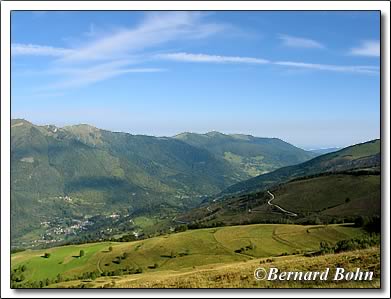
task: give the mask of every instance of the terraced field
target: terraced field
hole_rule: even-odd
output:
[[[243,262],[232,263],[225,265],[220,264],[208,265],[192,268],[181,269],[177,271],[167,270],[131,275],[108,277],[101,277],[93,281],[83,280],[64,282],[51,285],[51,288],[61,287],[66,288],[72,287],[105,288],[216,288],[380,288],[380,250],[378,246],[369,249],[312,257],[305,257],[301,255],[259,259],[255,259]],[[297,271],[320,271],[330,267],[330,273],[328,281],[277,281],[255,280],[253,274],[255,269],[260,267],[265,268],[276,267],[282,271],[289,271],[293,269]],[[353,271],[357,268],[370,270],[374,272],[374,279],[370,281],[332,281],[337,266],[342,267],[348,271]]]
[[[24,277],[24,282],[42,281],[48,279],[54,281],[60,273],[62,281],[75,280],[85,273],[94,272],[98,275],[112,276],[133,273],[152,273],[162,271],[179,271],[183,269],[195,269],[196,267],[229,264],[248,261],[256,258],[277,257],[275,256],[297,254],[317,250],[321,241],[326,241],[333,243],[343,239],[348,239],[362,234],[363,230],[345,225],[310,226],[272,224],[268,225],[256,224],[258,225],[237,226],[207,229],[193,230],[132,242],[116,243],[104,242],[60,247],[43,250],[29,250],[11,255],[12,268],[16,269],[25,266]],[[85,252],[85,256],[79,257],[80,250]],[[51,253],[49,258],[44,257],[44,253]]]

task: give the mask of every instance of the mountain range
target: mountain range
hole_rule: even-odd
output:
[[[259,138],[247,135],[227,135],[216,132],[204,134],[185,133],[170,137],[157,137],[102,130],[89,125],[66,126],[61,128],[51,125],[39,126],[22,119],[13,119],[11,123],[11,215],[12,239],[35,238],[42,229],[42,224],[57,218],[69,219],[116,213],[139,215],[154,213],[167,214],[197,206],[207,197],[222,192],[228,187],[247,179],[285,166],[297,164],[313,158],[316,154],[303,150],[276,138]]]
[[[357,217],[380,217],[381,211],[381,156],[380,151],[381,143],[378,139],[345,148],[341,150],[320,156],[300,164],[280,168],[272,172],[255,177],[230,186],[218,195],[204,201],[200,206],[177,217],[177,221],[190,224],[194,227],[208,227],[212,226],[278,222],[287,223],[308,223],[315,224],[342,221],[352,221]]]

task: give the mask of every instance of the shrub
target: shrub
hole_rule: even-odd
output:
[[[367,219],[362,216],[358,216],[354,221],[355,226],[358,227],[362,227],[368,222]]]
[[[334,253],[334,247],[326,241],[321,241],[320,244],[320,248],[319,253],[322,254]]]
[[[379,216],[373,216],[375,217],[371,217],[364,226],[365,227],[363,228],[369,232],[374,233],[380,233],[381,231],[381,220]]]
[[[368,235],[347,240],[342,240],[336,243],[335,250],[335,252],[339,252],[352,250],[363,249],[380,244],[380,235],[376,234],[371,234],[373,235]]]

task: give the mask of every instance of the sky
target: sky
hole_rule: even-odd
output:
[[[276,137],[306,149],[347,146],[380,137],[380,21],[378,12],[339,11],[299,12],[246,11],[240,12],[184,12],[103,11],[79,12],[72,11],[32,12],[13,11],[11,20],[11,117],[25,119],[37,124],[71,125],[85,123],[107,130],[159,136],[171,136],[183,132],[205,133],[213,130],[228,134],[241,133],[262,137]]]

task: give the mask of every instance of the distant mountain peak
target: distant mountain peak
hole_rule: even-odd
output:
[[[246,134],[229,134],[229,136],[236,139],[245,140],[252,140],[250,139],[254,138],[254,136]]]
[[[195,133],[187,132],[184,132],[177,134],[172,137],[174,138],[179,138],[177,139],[186,138],[190,135],[195,134],[197,133]]]
[[[99,131],[101,130],[91,125],[87,124],[79,124],[75,125],[67,126],[63,127],[64,130],[77,130],[93,132]]]
[[[12,128],[20,126],[27,125],[32,126],[33,124],[28,121],[24,119],[11,119],[11,128]]]
[[[220,132],[216,131],[209,131],[211,132],[207,132],[206,134],[203,134],[211,137],[222,136],[228,136]]]

